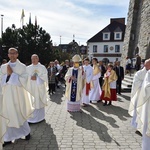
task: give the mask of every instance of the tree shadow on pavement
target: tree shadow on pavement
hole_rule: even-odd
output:
[[[88,114],[83,111],[82,113],[69,113],[71,114],[71,118],[76,121],[76,125],[81,127],[87,130],[90,130],[96,133],[97,133],[98,136],[100,140],[104,141],[105,142],[111,143],[112,139],[108,133],[108,128],[103,124],[102,124],[94,119],[91,115]]]
[[[61,89],[57,89],[56,93],[51,95],[50,96],[50,101],[54,102],[58,104],[61,104],[63,100],[63,97],[64,93],[63,89],[59,88]]]
[[[117,101],[122,102],[124,102],[121,98],[117,98]]]
[[[39,140],[39,145],[43,146],[41,147],[40,146],[38,150],[40,150],[40,147],[41,149],[43,148],[47,148],[48,146],[48,150],[51,149],[56,150],[60,149],[58,147],[57,139],[56,141],[56,136],[53,131],[53,129],[52,129],[50,124],[45,121],[44,121],[40,123],[35,125],[34,124],[30,126],[31,128],[32,133],[30,133],[34,135],[32,137],[33,141],[35,139]],[[38,144],[37,147],[38,149]],[[32,140],[31,141],[32,143]]]
[[[105,113],[110,114],[117,116],[120,120],[126,121],[128,119],[126,118],[131,116],[128,114],[128,110],[123,108],[119,106],[112,105],[108,106],[103,106],[102,104],[104,103],[101,103],[96,106],[100,109],[98,110],[101,110],[103,112],[107,112]]]
[[[50,149],[55,150],[59,150],[56,138],[56,136],[53,131],[53,129],[52,129],[50,124],[49,124],[44,121],[41,122],[36,124],[30,124],[31,130],[31,139],[29,141],[23,140],[22,139],[16,140],[14,144],[7,145],[4,149],[5,150],[10,149],[11,146],[13,146],[12,150],[21,150],[26,149],[24,150],[29,149],[27,150],[33,149],[40,150],[42,149],[47,150],[45,149],[49,150]]]
[[[110,116],[106,116],[100,111],[95,108],[91,105],[88,107],[84,107],[81,109],[87,110],[85,111],[90,112],[91,115],[96,118],[100,120],[102,120],[108,122],[111,126],[115,128],[119,128],[119,126],[115,124],[116,122],[116,120]]]

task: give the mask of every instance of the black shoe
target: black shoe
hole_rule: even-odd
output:
[[[107,101],[104,101],[106,102],[102,105],[105,106],[107,105]]]
[[[111,100],[108,104],[109,107],[111,104]]]
[[[137,130],[136,129],[135,133],[142,137],[141,131],[140,133],[138,130]]]
[[[84,102],[82,106],[82,107],[86,107],[87,106]]]
[[[5,147],[7,145],[11,144],[13,142],[9,141],[8,142],[4,142],[3,147]]]
[[[25,140],[30,140],[31,137],[30,132],[25,138]]]
[[[45,119],[42,120],[36,123],[40,123],[45,121]]]
[[[52,91],[52,94],[55,94],[55,91]]]
[[[35,123],[29,122],[27,123],[30,125],[34,124]]]
[[[98,100],[97,103],[102,102],[102,100]]]

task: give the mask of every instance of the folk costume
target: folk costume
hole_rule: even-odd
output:
[[[50,67],[46,70],[48,71],[48,76],[49,90],[49,94],[51,94],[52,92],[52,94],[56,91],[55,88],[56,84],[55,83],[56,74],[57,72],[56,67]]]
[[[102,89],[102,94],[100,99],[103,100],[111,102],[111,101],[115,101],[117,100],[116,87],[117,76],[114,70],[107,70],[104,76],[104,83]]]

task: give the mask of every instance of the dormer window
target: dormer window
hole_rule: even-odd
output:
[[[103,33],[103,40],[110,40],[110,33]]]
[[[115,32],[114,35],[114,40],[121,40],[122,38],[122,32]]]

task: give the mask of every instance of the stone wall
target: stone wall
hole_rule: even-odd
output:
[[[150,58],[150,52],[149,54],[150,48],[149,50],[150,36],[150,0],[143,0],[143,2],[141,14],[141,23],[140,21],[141,26],[139,32],[140,36],[138,40],[138,44],[140,52],[141,57],[144,58]]]
[[[138,53],[143,58],[141,59],[149,58],[150,56],[150,0],[130,0],[128,14],[126,30],[124,41],[124,44],[122,54],[122,65],[125,66],[126,59],[124,59],[128,56],[131,58],[135,57],[135,54]]]

